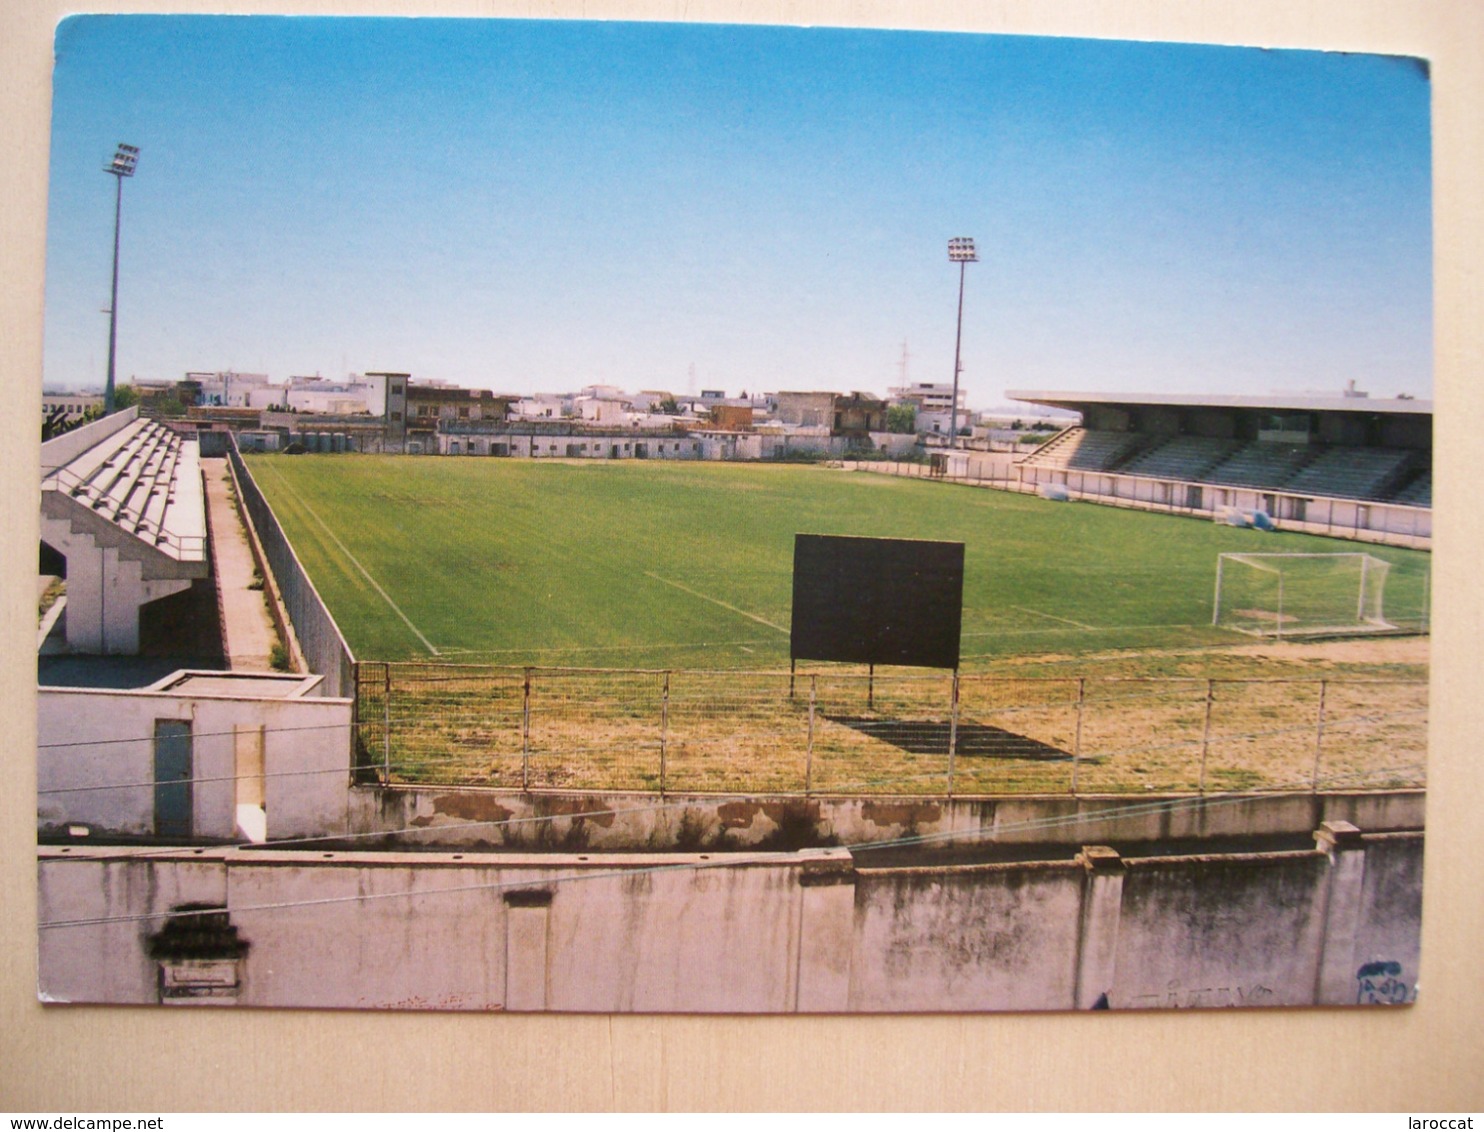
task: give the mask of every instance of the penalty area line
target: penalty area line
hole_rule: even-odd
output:
[[[1082,625],[1074,622],[1066,623],[1080,631],[1105,633],[1150,630],[1181,629],[1187,630],[1209,628],[1209,625],[1184,623],[1121,625],[1095,627]],[[1047,627],[1043,628],[1025,628],[963,632],[962,637],[1000,637],[1024,635],[1042,635],[1052,633],[1064,633],[1072,630]],[[1035,612],[1030,609],[1024,612]]]
[[[482,656],[502,654],[619,652],[681,650],[692,650],[734,646],[746,649],[750,645],[766,645],[766,641],[759,639],[688,642],[649,644],[596,645],[592,646],[563,646],[483,649],[455,647],[442,650],[441,656]]]
[[[1012,609],[1025,613],[1046,618],[1087,631],[1096,631],[1096,627],[1073,620],[1053,615],[1032,608],[1017,606],[1011,606]]]
[[[439,651],[407,616],[329,527],[308,504],[303,498],[274,468],[275,477],[324,531],[335,545],[434,657],[441,655]]]
[[[645,571],[645,576],[677,589],[699,599],[709,602],[781,633],[788,634],[790,631],[757,615],[748,612],[728,603],[695,590],[680,583],[660,576],[650,571]]]

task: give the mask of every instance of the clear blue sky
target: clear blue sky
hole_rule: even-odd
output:
[[[1336,392],[1351,378],[1374,396],[1432,396],[1429,82],[1416,60],[1310,52],[922,33],[588,22],[126,16],[74,18],[59,26],[55,75],[44,377],[49,386],[103,383],[115,180],[101,171],[120,140],[142,148],[137,177],[125,184],[118,365],[120,376],[175,379],[192,369],[298,374],[391,370],[515,392],[564,390],[595,382],[684,392],[694,388],[884,390],[898,381],[904,340],[910,381],[951,381],[958,273],[945,256],[949,236],[975,236],[982,260],[967,269],[962,376],[972,406],[1000,405],[1006,388],[1188,393]]]

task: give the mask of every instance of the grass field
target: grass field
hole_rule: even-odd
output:
[[[771,668],[787,665],[793,540],[795,532],[956,540],[967,544],[962,648],[966,670],[1018,658],[1210,647],[1249,640],[1210,625],[1217,555],[1224,551],[1345,551],[1355,544],[1297,534],[1235,529],[1204,521],[820,467],[701,463],[540,461],[272,455],[248,457],[249,466],[358,657],[377,660],[439,659],[497,664],[596,667]],[[1392,619],[1421,617],[1428,555],[1383,547],[1366,549],[1391,564],[1385,603]]]

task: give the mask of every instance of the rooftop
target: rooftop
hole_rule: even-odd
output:
[[[1015,400],[1073,409],[1093,405],[1127,405],[1241,409],[1263,411],[1297,411],[1429,415],[1434,411],[1432,401],[1406,398],[1375,398],[1359,396],[1302,396],[1274,394],[1268,396],[1184,394],[1073,392],[1008,390],[1006,396]]]

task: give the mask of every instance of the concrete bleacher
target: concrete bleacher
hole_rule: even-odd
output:
[[[1067,430],[1023,459],[1021,463],[1039,467],[1062,468],[1083,471],[1110,471],[1146,442],[1147,438],[1132,433],[1092,430],[1078,427]]]
[[[1195,482],[1204,480],[1208,472],[1228,459],[1241,447],[1241,442],[1218,438],[1191,436],[1176,436],[1139,453],[1118,470],[1125,474]]]
[[[64,492],[119,528],[156,547],[160,552],[181,561],[200,561],[204,558],[205,515],[200,486],[198,449],[194,441],[186,441],[173,431],[149,420],[135,419],[106,440],[50,472],[41,483],[44,491]]]
[[[1308,446],[1263,442],[1259,441],[1247,444],[1207,472],[1205,479],[1208,483],[1243,487],[1280,489],[1314,457],[1314,450]]]
[[[1020,461],[1023,466],[1101,472],[1296,495],[1391,502],[1422,508],[1431,508],[1431,472],[1417,452],[1409,449],[1233,440],[1185,435],[1174,437],[1073,427]]]
[[[1412,465],[1414,454],[1406,450],[1396,449],[1337,446],[1325,450],[1284,485],[1283,491],[1295,494],[1361,499],[1380,499],[1386,496],[1388,488],[1403,477]]]
[[[1427,470],[1416,476],[1400,490],[1393,494],[1391,501],[1405,505],[1430,508],[1432,504],[1431,493],[1431,471]]]
[[[1431,507],[1431,473],[1417,470],[1416,453],[1403,449],[1308,445],[1189,436],[1159,438],[1143,434],[1093,430],[1078,427],[1070,429],[1019,462],[1031,466],[1086,471],[1102,471],[1169,480],[1283,492],[1287,494],[1390,501],[1424,507]]]
[[[133,409],[110,416],[42,446],[42,539],[67,558],[67,642],[76,652],[125,653],[137,652],[139,609],[145,604],[188,588],[193,580],[209,575],[206,514],[197,442],[155,422],[140,418]]]

